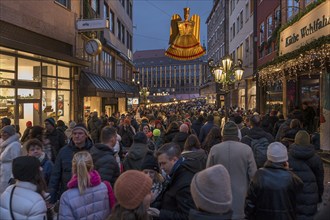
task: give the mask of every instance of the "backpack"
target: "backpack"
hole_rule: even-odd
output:
[[[251,141],[251,146],[254,156],[257,167],[258,168],[263,167],[264,164],[267,160],[267,151],[269,143],[268,139],[265,137],[264,137],[257,139],[249,138],[251,137],[247,136]]]

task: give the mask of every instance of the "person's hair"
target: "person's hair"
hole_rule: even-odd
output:
[[[117,133],[115,128],[109,126],[105,126],[107,127],[104,127],[101,131],[100,139],[102,143],[107,143],[111,138],[116,137],[117,137]]]
[[[106,219],[109,220],[151,220],[151,218],[147,212],[147,211],[142,202],[137,208],[133,209],[127,209],[123,207],[118,203],[117,203],[113,209],[111,215]]]
[[[297,119],[292,119],[290,123],[290,127],[291,129],[294,128],[300,128],[300,121]]]
[[[140,143],[147,144],[148,138],[144,132],[140,131],[136,133],[133,137],[134,144],[135,143]]]
[[[173,159],[173,157],[175,157],[179,158],[181,155],[181,151],[180,146],[176,143],[172,142],[164,144],[161,148],[160,147],[156,153],[156,155],[157,157],[162,154],[166,154],[169,158],[169,159]]]
[[[24,147],[27,151],[28,152],[32,145],[33,146],[38,146],[42,149],[43,149],[43,145],[41,141],[35,138],[31,139],[30,139],[24,143]]]
[[[65,126],[65,124],[63,120],[58,120],[57,122],[57,126]]]
[[[259,127],[261,123],[261,117],[258,115],[253,115],[250,119],[250,123],[252,126],[253,127]]]
[[[38,126],[33,126],[30,131],[29,134],[29,139],[31,139],[35,138],[41,141],[43,140],[44,130],[45,129],[41,126],[36,125]]]
[[[78,187],[80,194],[83,194],[86,188],[90,186],[90,178],[89,173],[93,168],[93,161],[91,156],[89,152],[85,151],[81,151],[74,154],[72,162],[72,172],[77,175],[78,185]]]
[[[170,123],[166,131],[166,133],[169,133],[174,130],[178,130],[179,128],[179,124],[175,121],[174,121]]]
[[[210,115],[207,115],[207,121],[214,121],[214,116],[212,114],[208,114]]]
[[[279,120],[280,119],[284,119],[284,115],[281,113],[279,114],[278,115]]]
[[[1,119],[1,121],[4,126],[9,125],[11,124],[11,120],[9,118],[5,117]]]
[[[201,147],[200,141],[199,140],[197,136],[193,134],[192,134],[188,136],[184,144],[184,150],[186,151],[190,151],[194,148],[196,149],[200,149]]]
[[[44,178],[43,174],[41,170],[38,171],[40,172],[37,172],[34,178],[30,182],[36,185],[37,187],[36,192],[40,194],[43,198],[44,196],[44,191],[45,193],[47,189],[47,185]]]
[[[207,135],[202,145],[204,150],[207,150],[205,151],[210,152],[211,147],[212,147],[215,142],[214,142],[216,139],[221,140],[221,132],[219,127],[215,126],[214,126]]]

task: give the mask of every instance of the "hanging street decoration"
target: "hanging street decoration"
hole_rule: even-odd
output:
[[[200,16],[194,14],[189,21],[190,8],[184,8],[184,22],[178,14],[174,14],[171,19],[170,36],[169,43],[170,45],[168,49],[166,50],[165,55],[171,58],[178,60],[193,60],[198,58],[204,55],[206,51],[200,44]]]

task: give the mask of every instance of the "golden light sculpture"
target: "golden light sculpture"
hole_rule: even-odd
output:
[[[195,14],[189,19],[190,12],[190,8],[184,8],[184,22],[178,14],[174,14],[171,19],[170,36],[169,43],[170,45],[168,49],[166,50],[165,55],[171,58],[178,60],[191,60],[196,59],[204,55],[206,51],[200,44],[200,17]]]

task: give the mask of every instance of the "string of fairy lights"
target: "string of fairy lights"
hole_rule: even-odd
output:
[[[265,67],[258,71],[259,75],[259,86],[271,86],[277,83],[281,84],[283,80],[288,79],[297,79],[298,74],[305,73],[309,76],[315,73],[314,69],[324,70],[326,67],[326,63],[329,62],[330,56],[330,44],[324,44],[319,47],[306,51],[302,53],[297,57],[289,60],[285,60],[281,62],[271,65]],[[317,66],[314,65],[317,63]]]

